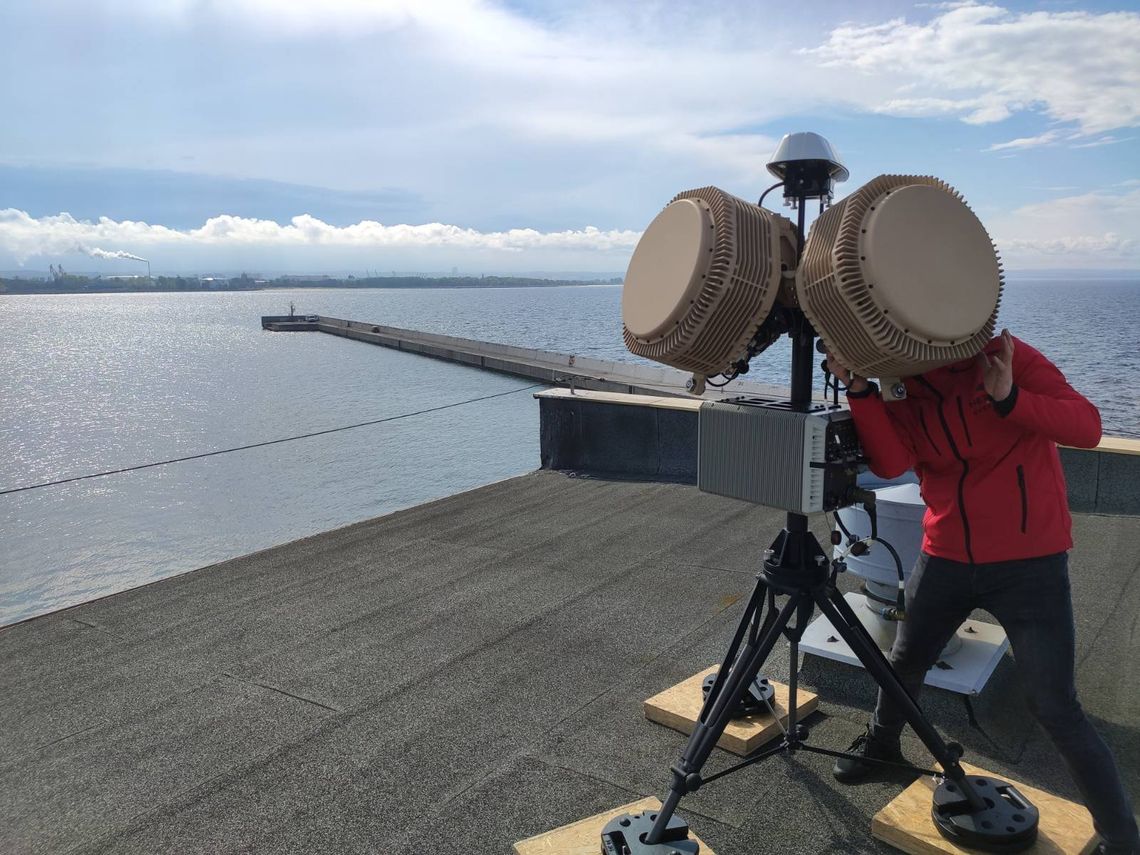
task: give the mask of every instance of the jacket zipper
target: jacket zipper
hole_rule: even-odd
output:
[[[1017,467],[1017,474],[1021,500],[1021,533],[1025,534],[1027,530],[1028,503],[1026,483],[1024,469],[1023,465],[1019,464]]]
[[[957,409],[966,439],[968,446],[972,446],[972,441],[966,419],[964,414],[964,410],[961,396],[957,396]]]
[[[938,414],[941,425],[953,456],[962,464],[962,473],[959,480],[957,491],[960,515],[962,519],[965,550],[970,564],[976,563],[973,556],[969,523],[965,502],[965,494],[964,485],[969,472],[969,464],[961,455],[952,435],[942,407],[944,399],[942,394],[922,376],[915,378],[936,396],[938,403]]]
[[[918,412],[921,426],[930,445],[938,456],[941,456],[941,452],[936,445],[930,432],[927,425],[923,409],[920,406]]]

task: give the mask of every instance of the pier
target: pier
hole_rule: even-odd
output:
[[[317,315],[262,316],[262,328],[271,331],[317,331],[429,357],[551,384],[591,390],[635,394],[691,397],[685,389],[689,374],[677,369],[638,363],[600,360],[594,358],[385,326],[372,323]],[[778,386],[738,380],[721,389],[709,389],[705,397],[716,398],[732,395],[786,396],[787,390]]]

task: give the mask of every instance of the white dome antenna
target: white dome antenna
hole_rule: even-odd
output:
[[[833,194],[834,184],[844,182],[849,178],[849,173],[836,150],[828,140],[815,132],[798,132],[784,135],[767,165],[768,171],[783,182],[785,200],[801,197],[818,197],[830,200]]]

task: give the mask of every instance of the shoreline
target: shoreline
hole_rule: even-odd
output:
[[[165,294],[215,292],[244,292],[278,290],[395,290],[532,288],[581,287],[596,285],[619,285],[612,278],[592,280],[491,276],[457,276],[453,277],[403,276],[356,278],[300,278],[281,277],[271,280],[253,279],[244,274],[240,277],[216,278],[158,276],[148,280],[151,284],[147,287],[138,287],[138,281],[146,277],[127,279],[103,279],[99,277],[66,276],[56,280],[0,278],[0,295],[32,295],[156,293]]]

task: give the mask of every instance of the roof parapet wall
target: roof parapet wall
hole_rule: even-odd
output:
[[[697,459],[697,417],[702,400],[558,389],[535,393],[540,402],[541,465],[543,469],[585,471],[638,478],[695,484]],[[1140,440],[1106,436],[1097,449],[1060,448],[1071,508],[1074,512],[1140,516]]]

